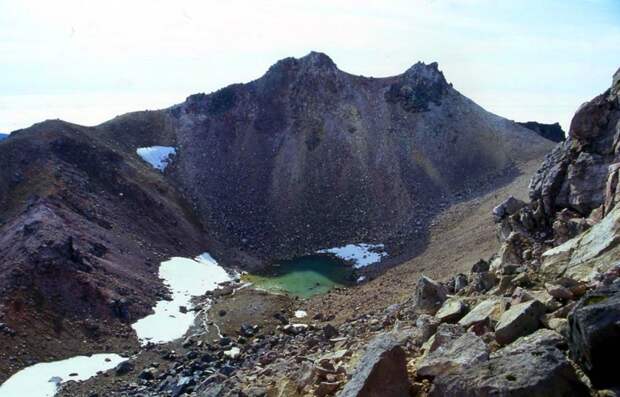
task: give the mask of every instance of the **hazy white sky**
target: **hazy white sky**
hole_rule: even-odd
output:
[[[302,56],[312,50],[327,52],[343,71],[370,76],[398,75],[418,60],[439,62],[441,69],[458,90],[493,112],[515,120],[559,121],[566,129],[577,106],[609,87],[612,75],[620,65],[620,0],[305,0],[298,1],[118,0],[95,1],[91,0],[0,0],[0,132],[8,132],[48,118],[59,118],[90,126],[128,111],[166,107],[179,102],[192,93],[208,92],[235,82],[246,82],[261,76],[272,63],[285,56]]]

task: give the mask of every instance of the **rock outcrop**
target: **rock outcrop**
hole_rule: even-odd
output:
[[[566,135],[559,123],[547,124],[531,121],[527,122],[518,122],[518,124],[524,127],[532,130],[536,132],[543,137],[550,140],[554,142],[561,142],[566,139]]]
[[[580,107],[571,123],[568,140],[558,146],[547,156],[543,165],[532,181],[530,187],[530,198],[534,201],[540,201],[546,214],[551,216],[563,208],[568,208],[587,218],[594,209],[604,204],[605,187],[612,164],[619,162],[620,138],[618,131],[620,120],[620,83],[615,79],[610,89]]]

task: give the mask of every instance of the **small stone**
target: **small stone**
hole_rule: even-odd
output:
[[[570,300],[574,298],[573,293],[569,289],[562,286],[553,284],[545,283],[545,288],[549,294],[553,297],[557,299],[564,300]]]
[[[340,387],[341,383],[342,382],[321,382],[318,387],[315,394],[319,397],[322,397],[334,394],[335,391]]]

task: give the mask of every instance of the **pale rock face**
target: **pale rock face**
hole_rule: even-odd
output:
[[[584,233],[568,241],[561,245],[547,251],[543,255],[544,259],[541,270],[550,277],[564,276],[579,281],[589,282],[595,279],[597,275],[608,271],[618,264],[618,258],[620,258],[620,207],[616,206],[605,218]]]
[[[435,377],[453,370],[463,369],[488,360],[489,356],[489,348],[481,338],[472,333],[468,332],[461,336],[441,346],[424,357],[417,366],[417,375],[423,377]]]
[[[495,320],[498,318],[501,312],[501,303],[500,299],[495,298],[491,298],[481,302],[477,305],[464,317],[457,323],[467,328],[472,325],[486,321]]]
[[[495,328],[496,340],[501,344],[508,344],[520,337],[528,334],[538,329],[541,323],[541,318],[545,311],[545,306],[537,300],[534,300],[512,306],[511,308],[502,314]]]
[[[608,214],[620,200],[620,163],[615,163],[609,166],[609,173],[606,185],[604,211],[604,215]]]
[[[451,323],[456,322],[462,318],[467,312],[468,308],[466,304],[462,300],[458,298],[451,298],[446,300],[439,310],[435,316],[440,322],[446,322]]]

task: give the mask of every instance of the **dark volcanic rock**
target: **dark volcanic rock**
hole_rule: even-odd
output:
[[[465,397],[484,397],[499,396],[522,397],[582,397],[589,396],[589,392],[586,386],[580,382],[573,368],[562,352],[554,347],[534,344],[528,348],[524,348],[511,354],[500,354],[481,364],[447,373],[434,379],[429,396],[434,397],[454,396]]]
[[[517,124],[534,131],[543,137],[554,142],[561,142],[566,139],[566,135],[559,123],[547,124],[530,121],[528,122],[518,122]]]
[[[408,377],[405,352],[401,346],[402,342],[399,336],[392,334],[382,334],[373,340],[368,346],[364,355],[360,361],[352,378],[338,395],[340,397],[400,397],[410,395],[411,384]]]
[[[543,164],[530,183],[530,197],[532,201],[541,200],[546,214],[552,217],[558,209],[569,208],[587,217],[592,210],[603,204],[609,165],[618,161],[619,136],[616,132],[620,122],[620,83],[614,81],[610,89],[580,107],[572,120],[568,139],[547,155]]]
[[[124,361],[120,363],[115,367],[115,374],[118,376],[124,375],[134,370],[134,364],[130,361]]]
[[[347,242],[364,240],[386,242],[393,238],[401,242],[403,233],[413,233],[411,226],[418,220],[422,226],[439,207],[429,204],[475,188],[507,172],[514,162],[537,156],[551,148],[550,143],[533,132],[485,111],[456,91],[446,80],[435,64],[418,63],[401,75],[385,78],[368,78],[344,73],[324,54],[312,53],[300,59],[288,58],[273,65],[263,77],[247,84],[235,84],[210,94],[192,95],[186,102],[165,111],[170,128],[174,129],[179,149],[170,173],[191,199],[203,224],[232,251],[240,247],[251,256],[289,256]]]
[[[574,358],[585,370],[595,387],[600,388],[616,387],[620,386],[616,362],[620,354],[620,281],[616,281],[614,284],[592,291],[582,298],[569,316],[569,347]]]

